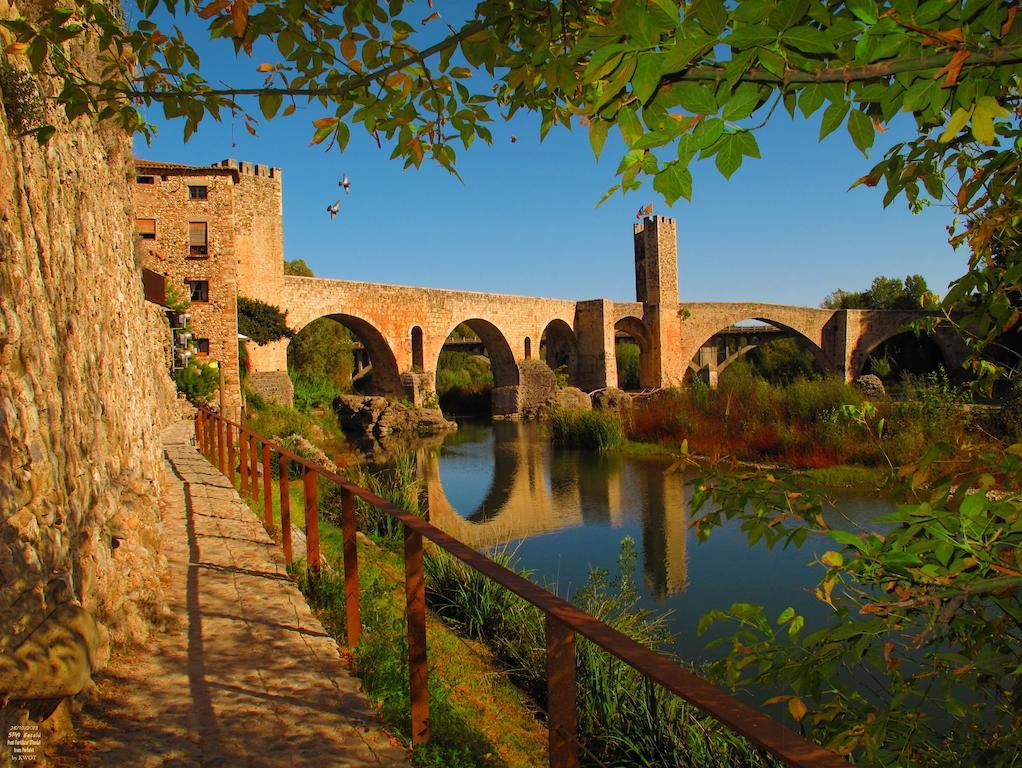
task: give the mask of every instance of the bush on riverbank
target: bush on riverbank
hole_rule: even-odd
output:
[[[582,764],[644,766],[683,765],[695,768],[726,766],[764,766],[776,764],[734,733],[646,679],[640,673],[580,636],[576,643],[578,699],[578,733],[583,746]],[[546,707],[546,672],[544,619],[541,611],[444,552],[434,551],[426,559],[427,602],[432,611],[457,625],[471,638],[484,641],[518,682],[541,707]],[[664,616],[637,608],[638,592],[632,580],[636,555],[634,542],[628,538],[622,541],[618,575],[612,579],[607,570],[593,569],[585,586],[568,598],[582,609],[650,648],[663,652],[672,641]],[[506,567],[514,568],[514,554],[502,549],[491,556]]]
[[[593,410],[585,411],[556,407],[550,409],[546,422],[552,443],[562,447],[601,450],[605,450],[619,446],[623,442],[624,436],[621,422],[616,415],[606,411]]]
[[[645,442],[679,443],[687,439],[690,451],[716,459],[728,454],[745,460],[776,462],[799,468],[819,468],[842,464],[880,465],[908,463],[918,458],[934,440],[955,439],[963,434],[968,423],[961,407],[966,397],[940,373],[905,378],[905,401],[884,400],[874,403],[884,421],[884,438],[880,443],[863,440],[858,426],[843,414],[842,405],[860,405],[866,400],[860,391],[836,377],[796,380],[784,386],[771,386],[740,361],[734,364],[715,391],[699,383],[635,399],[628,410],[625,431],[629,439]]]

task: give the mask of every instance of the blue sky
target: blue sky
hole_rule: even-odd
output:
[[[294,116],[261,123],[257,138],[247,134],[242,120],[206,121],[187,144],[182,141],[182,123],[162,121],[158,109],[148,116],[160,128],[150,147],[138,138],[135,152],[146,159],[205,164],[229,157],[283,168],[285,256],[305,259],[320,277],[578,299],[634,300],[631,234],[637,208],[652,201],[656,213],[678,219],[681,300],[760,301],[816,306],[830,290],[863,290],[874,276],[920,273],[939,294],[964,270],[966,254],[952,251],[945,238],[950,209],[935,207],[913,216],[901,200],[883,209],[881,189],[847,188],[882,156],[879,144],[866,160],[843,129],[818,143],[818,118],[793,120],[780,108],[757,137],[764,159],[750,160],[727,182],[708,161],[694,163],[694,200],[667,207],[650,187],[594,206],[611,185],[624,145],[615,131],[596,163],[584,130],[553,129],[544,142],[538,140],[538,120],[529,114],[493,124],[494,145],[479,143],[459,152],[460,181],[438,167],[407,170],[356,129],[344,154],[309,145],[311,121],[328,113],[300,103]],[[239,86],[259,85],[258,64],[278,59],[258,48],[253,58],[234,56],[228,43],[199,45],[205,77]],[[879,137],[885,146],[907,135],[908,120]],[[341,214],[331,222],[325,207],[340,197]],[[352,181],[351,195],[344,196],[337,184],[344,172]],[[200,26],[182,25],[193,40],[206,36]],[[260,114],[253,98],[248,111]]]

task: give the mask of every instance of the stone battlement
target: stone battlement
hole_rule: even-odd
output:
[[[213,163],[212,167],[233,169],[244,175],[270,178],[280,181],[282,177],[282,171],[280,168],[228,158],[217,163]]]

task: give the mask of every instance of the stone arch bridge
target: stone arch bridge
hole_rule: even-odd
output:
[[[248,270],[250,285],[239,285],[239,293],[268,301],[286,311],[290,327],[299,330],[320,317],[330,317],[347,326],[358,337],[373,367],[373,388],[381,393],[418,400],[425,389],[433,389],[438,359],[451,330],[464,323],[477,334],[491,362],[494,378],[493,415],[512,416],[532,405],[525,361],[539,358],[542,343],[548,363],[567,372],[570,384],[588,392],[617,385],[615,338],[623,334],[632,337],[640,349],[640,385],[645,388],[681,384],[690,367],[716,372],[714,336],[742,321],[764,322],[794,337],[811,350],[824,370],[840,373],[849,381],[859,374],[875,347],[904,330],[906,323],[922,314],[918,312],[820,309],[759,303],[679,302],[676,222],[665,217],[648,217],[634,228],[636,302],[615,302],[604,299],[575,301],[290,276],[268,264],[263,270]],[[286,373],[286,340],[250,349],[251,380],[258,391],[281,393],[290,388]],[[964,362],[965,346],[954,334],[939,331],[934,338],[950,370]]]

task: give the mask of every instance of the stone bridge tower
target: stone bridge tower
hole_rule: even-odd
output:
[[[648,354],[643,356],[641,377],[642,381],[654,386],[681,385],[688,362],[681,359],[677,234],[677,226],[674,219],[662,216],[651,216],[634,225],[634,250],[636,299],[642,306],[643,320],[650,332],[650,346]]]

